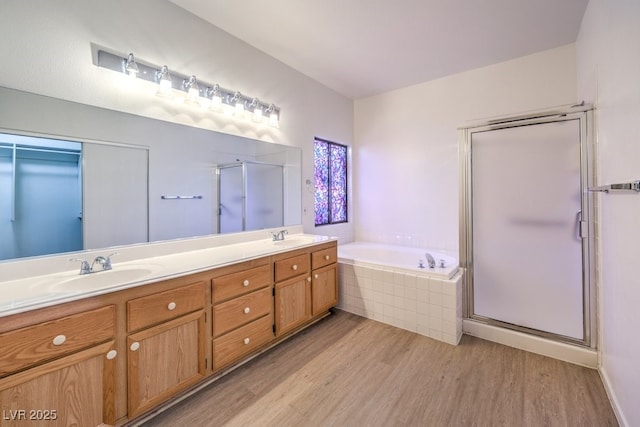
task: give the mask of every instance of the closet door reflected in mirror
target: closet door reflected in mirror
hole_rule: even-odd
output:
[[[0,243],[0,259],[8,259],[73,251],[82,249],[82,212],[81,143],[49,139],[0,134]]]

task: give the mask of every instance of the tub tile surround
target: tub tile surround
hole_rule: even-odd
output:
[[[339,263],[339,293],[341,297],[337,308],[365,317],[445,342],[457,346],[462,335],[462,275],[460,271],[450,279],[442,279],[366,266]]]

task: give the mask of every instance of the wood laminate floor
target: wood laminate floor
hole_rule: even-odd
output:
[[[459,346],[453,346],[403,330],[341,311],[336,313],[227,375],[205,389],[148,421],[145,426],[197,427],[206,426],[492,426],[618,426],[597,371],[464,335]]]

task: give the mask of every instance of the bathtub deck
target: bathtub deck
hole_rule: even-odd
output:
[[[249,363],[149,422],[147,426],[335,426],[611,426],[618,425],[597,371],[465,335],[459,346],[452,346],[429,338],[338,310],[335,316],[331,316]]]

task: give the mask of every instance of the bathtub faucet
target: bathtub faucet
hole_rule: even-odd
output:
[[[436,264],[436,262],[432,255],[428,253],[425,253],[425,257],[426,257],[429,268],[435,268]]]

